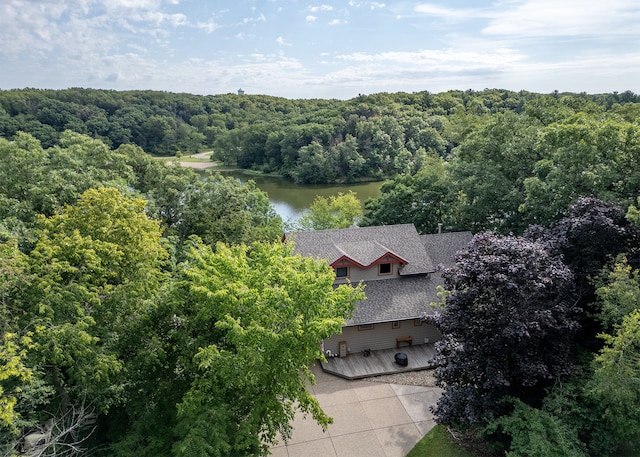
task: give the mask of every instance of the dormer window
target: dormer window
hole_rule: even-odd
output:
[[[338,279],[347,278],[348,276],[349,271],[348,267],[337,267],[336,269],[335,267],[336,277]]]
[[[378,272],[379,275],[391,275],[392,273],[392,264],[390,263],[380,263],[378,267],[379,271]]]

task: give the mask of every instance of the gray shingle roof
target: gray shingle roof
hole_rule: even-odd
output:
[[[436,312],[429,304],[440,300],[437,296],[437,285],[445,285],[441,275],[438,271],[428,275],[424,275],[384,280],[378,280],[365,282],[365,294],[367,299],[356,303],[353,317],[348,321],[348,325],[358,325],[416,318]],[[455,262],[455,255],[458,251],[466,249],[472,238],[471,232],[449,232],[447,233],[423,235],[420,236],[427,254],[437,267],[447,268],[453,266]]]
[[[402,270],[403,277],[390,279],[368,281],[364,282],[366,299],[356,303],[354,313],[347,325],[357,325],[418,318],[435,311],[428,306],[432,302],[438,302],[437,285],[443,285],[442,277],[435,267],[451,267],[454,263],[455,252],[466,248],[472,237],[471,232],[452,232],[419,236],[413,224],[396,225],[287,233],[284,238],[295,243],[295,252],[303,255],[325,260],[331,264],[345,255],[363,265],[368,265],[388,252],[407,261]]]
[[[387,280],[378,280],[365,282],[365,294],[367,299],[356,303],[352,318],[347,321],[348,326],[419,318],[425,314],[431,314],[435,311],[429,307],[429,303],[438,301],[436,285],[442,284],[442,279],[439,273],[434,273],[430,275],[405,277]]]
[[[436,267],[440,266],[446,268],[453,266],[456,252],[466,249],[472,238],[471,232],[466,231],[462,232],[449,232],[437,234],[428,234],[420,236],[423,242],[428,255],[431,259]]]
[[[402,268],[400,275],[424,274],[435,271],[434,266],[425,249],[424,244],[413,224],[393,225],[369,227],[357,227],[342,229],[296,232],[285,235],[286,239],[295,243],[295,252],[305,256],[324,259],[331,265],[344,255],[363,265],[367,266],[388,252],[406,261],[407,265]]]

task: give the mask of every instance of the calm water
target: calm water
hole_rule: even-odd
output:
[[[295,222],[311,204],[317,196],[329,197],[336,196],[341,192],[346,193],[350,190],[354,192],[362,203],[370,197],[375,198],[379,196],[382,182],[342,185],[297,185],[290,181],[282,178],[259,176],[249,176],[233,171],[224,171],[224,175],[234,177],[242,182],[249,180],[255,181],[257,187],[268,194],[269,198],[277,213],[282,217],[285,222]]]

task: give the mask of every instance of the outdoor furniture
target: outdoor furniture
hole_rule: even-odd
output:
[[[408,357],[406,353],[401,352],[395,354],[395,362],[399,365],[405,367],[408,365]]]
[[[411,336],[408,336],[404,337],[400,337],[396,338],[396,348],[400,348],[400,347],[402,343],[406,343],[409,345],[407,346],[412,346],[412,343],[413,339]]]

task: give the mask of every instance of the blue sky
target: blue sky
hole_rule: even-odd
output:
[[[443,1],[228,0],[0,0],[0,89],[32,87],[45,88],[89,87],[120,90],[147,89],[200,94],[230,93],[242,87],[248,94],[264,94],[295,98],[347,98],[379,92],[420,91],[440,92],[452,89],[500,88],[548,93],[554,90],[595,93],[631,90],[640,94],[640,3],[636,0],[453,0]]]

